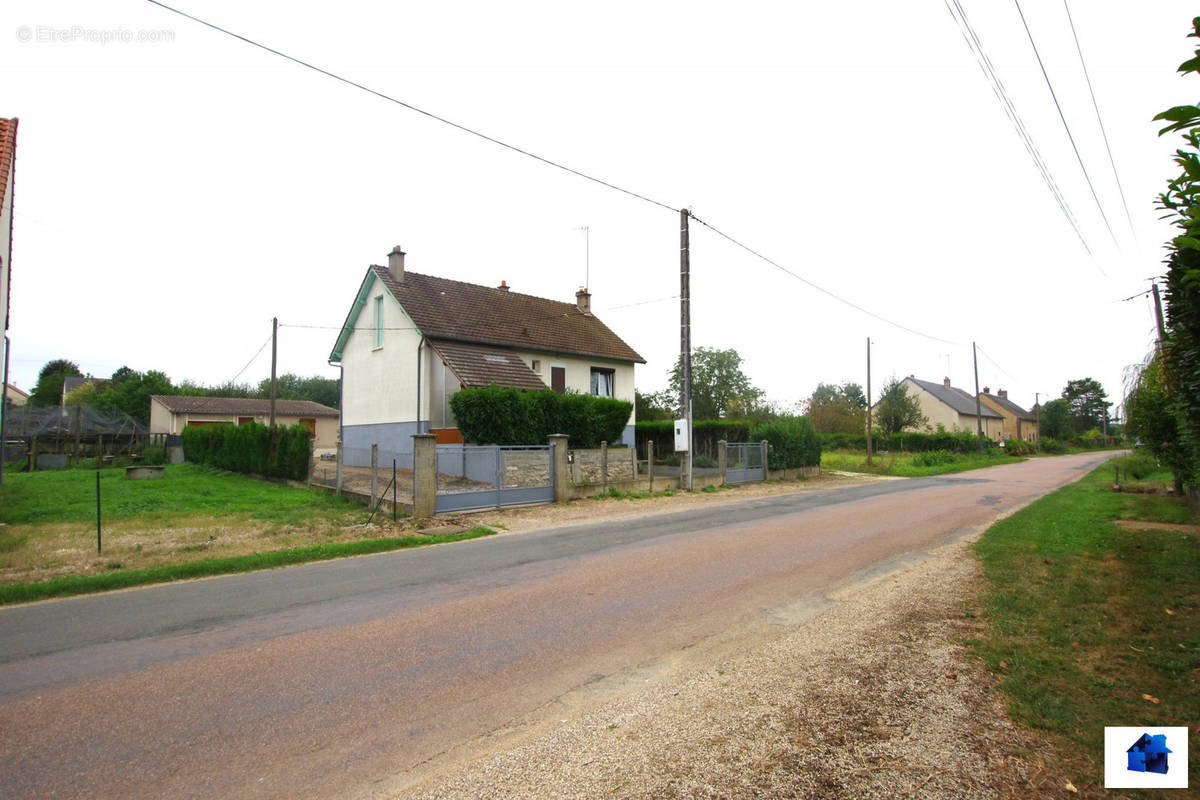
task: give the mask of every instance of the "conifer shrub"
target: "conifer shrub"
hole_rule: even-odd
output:
[[[769,445],[768,468],[777,470],[820,465],[821,444],[810,420],[805,417],[790,416],[763,423],[753,427],[750,432],[750,440],[755,441],[766,440]]]
[[[185,458],[190,461],[236,472],[304,481],[307,476],[311,458],[312,434],[307,427],[300,425],[269,427],[256,422],[240,425],[227,424],[184,428],[182,435]]]

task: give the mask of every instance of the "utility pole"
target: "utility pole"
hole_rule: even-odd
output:
[[[690,276],[689,211],[685,208],[680,210],[681,218],[680,242],[681,300],[681,412],[686,425],[687,447],[681,478],[681,489],[690,492],[693,488],[693,467],[692,404],[691,390],[692,386],[690,331]]]
[[[1155,309],[1158,338],[1158,346],[1161,353],[1165,341],[1165,329],[1161,302],[1159,290],[1157,283],[1153,283],[1152,287]]]
[[[276,377],[277,355],[277,339],[278,321],[276,316],[272,322],[272,353],[270,387],[270,403],[269,426],[273,428],[276,422]]]
[[[871,403],[871,342],[870,337],[867,337],[867,363],[866,392],[867,396],[866,419],[866,444],[867,452],[866,461],[867,465],[872,465],[872,426]]]
[[[975,342],[972,342],[975,385],[975,394],[977,417],[978,444],[980,453],[984,451],[981,409],[981,404],[979,392],[979,385],[977,359],[977,355]]]

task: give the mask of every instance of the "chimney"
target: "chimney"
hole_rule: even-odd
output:
[[[510,291],[510,287],[507,286],[506,280],[502,280],[500,286],[496,288],[500,289],[499,290],[507,292]]]
[[[991,394],[990,387],[986,386],[983,389],[983,394],[989,395]]]
[[[589,315],[591,314],[590,307],[590,300],[591,296],[586,287],[576,292],[576,297],[578,309],[583,313]]]
[[[950,379],[949,377],[945,377],[943,383],[945,388],[951,388],[951,384]]]
[[[405,253],[398,244],[388,255],[388,269],[394,279],[398,282],[402,283],[404,279],[404,267]]]
[[[998,389],[997,393],[999,397],[1003,399],[1007,399],[1007,391],[1003,389]]]

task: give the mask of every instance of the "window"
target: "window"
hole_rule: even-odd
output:
[[[374,310],[375,348],[381,348],[383,345],[383,296],[377,296],[374,300]]]
[[[536,373],[540,374],[541,368],[540,361],[536,359],[531,359],[531,370]]]
[[[591,394],[604,397],[614,397],[614,382],[615,370],[609,369],[592,367],[591,370]]]

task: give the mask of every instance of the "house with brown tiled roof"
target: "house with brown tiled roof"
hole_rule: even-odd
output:
[[[1005,439],[1014,438],[1030,442],[1038,442],[1039,428],[1036,414],[1021,407],[1009,399],[1007,391],[999,388],[995,394],[990,393],[990,387],[984,387],[980,397],[982,404],[999,413],[1003,418],[1001,429],[1001,437]]]
[[[442,444],[462,441],[448,401],[461,388],[491,385],[588,393],[634,402],[634,367],[645,360],[591,312],[588,290],[577,291],[574,304],[511,291],[505,282],[494,288],[407,271],[404,252],[397,246],[388,256],[388,267],[369,266],[328,360],[342,369],[341,431],[345,463],[361,463],[373,443],[392,453],[410,453],[413,433],[434,433]],[[622,442],[632,445],[634,420],[631,414]]]
[[[152,395],[150,399],[150,433],[181,434],[183,428],[225,424],[242,425],[252,421],[267,424],[270,418],[270,399],[193,396],[174,396]],[[339,416],[338,410],[313,401],[303,400],[275,400],[276,425],[303,425],[312,431],[314,451],[331,451],[336,448]]]
[[[982,402],[977,406],[973,395],[962,389],[952,386],[948,377],[940,383],[922,380],[909,375],[902,382],[911,397],[915,398],[927,420],[926,429],[933,430],[940,427],[948,431],[965,431],[973,433],[982,430],[983,435],[995,441],[1001,440],[1003,416]]]

